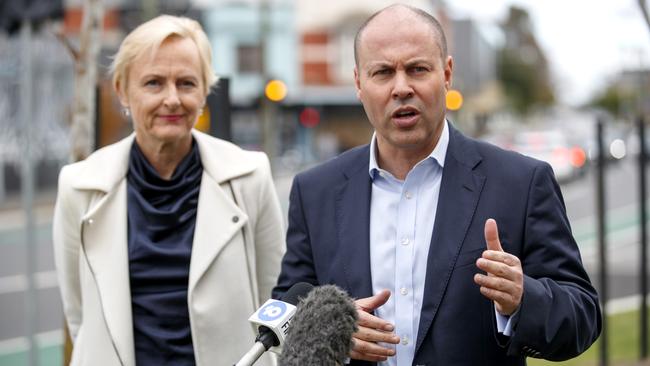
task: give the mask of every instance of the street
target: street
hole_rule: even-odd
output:
[[[638,279],[639,237],[638,179],[636,162],[629,158],[608,166],[606,183],[608,220],[608,264],[610,273],[608,290],[611,298],[625,298],[638,292]],[[24,355],[27,345],[25,334],[25,298],[27,282],[24,272],[25,265],[24,230],[24,214],[16,204],[13,210],[0,207],[0,308],[2,312],[0,319],[0,366],[13,364]],[[45,364],[60,365],[60,347],[62,336],[62,311],[54,269],[51,239],[51,220],[54,193],[35,208],[36,225],[37,271],[35,278],[37,310],[37,338],[41,352],[56,355]],[[562,186],[565,201],[575,237],[580,247],[583,259],[593,281],[597,280],[597,252],[595,188],[594,172],[590,171],[583,176]],[[291,176],[276,178],[277,191],[286,215]]]

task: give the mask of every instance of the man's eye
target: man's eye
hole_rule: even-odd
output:
[[[153,79],[145,82],[145,86],[149,86],[156,87],[160,85],[160,82],[158,80],[154,79]]]
[[[421,66],[416,66],[412,68],[412,72],[417,73],[423,73],[428,71],[429,70],[425,67]]]
[[[381,69],[374,72],[374,75],[382,76],[386,75],[390,75],[392,72],[392,70],[390,69]]]

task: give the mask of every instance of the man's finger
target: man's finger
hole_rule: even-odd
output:
[[[355,301],[356,306],[362,310],[368,312],[373,312],[373,311],[387,302],[391,295],[390,290],[385,289],[370,297],[359,299]]]
[[[513,268],[502,262],[491,260],[486,259],[482,257],[476,261],[476,266],[480,269],[484,271],[489,275],[503,278],[514,281],[517,279],[517,272]]]
[[[496,221],[491,218],[485,221],[484,233],[487,246],[489,250],[499,251],[503,251],[503,248],[501,246],[498,233],[498,229]]]
[[[506,252],[502,251],[485,250],[482,254],[482,258],[503,263],[509,266],[520,266],[521,264],[519,259],[515,256]]]
[[[378,329],[390,332],[394,330],[394,326],[385,320],[380,318],[361,310],[357,310],[358,317],[357,324],[361,327],[365,327],[373,329]]]
[[[388,357],[396,355],[394,349],[384,347],[373,342],[369,342],[355,337],[353,337],[353,347],[350,353],[351,358],[370,361],[381,361],[376,358],[381,357],[384,361]]]
[[[400,340],[398,336],[391,332],[388,332],[362,326],[358,326],[358,331],[353,334],[353,337],[359,339],[366,341],[373,342],[382,342],[387,343],[398,344]]]

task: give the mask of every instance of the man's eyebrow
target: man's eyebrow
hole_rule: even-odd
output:
[[[393,64],[387,61],[372,61],[366,64],[366,70],[367,74],[369,74],[374,70],[378,68],[388,68],[393,67]]]

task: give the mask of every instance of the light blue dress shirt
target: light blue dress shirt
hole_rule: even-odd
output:
[[[430,155],[415,165],[403,181],[396,178],[389,172],[378,167],[376,156],[377,151],[376,134],[371,138],[369,171],[372,181],[372,191],[370,213],[370,258],[373,294],[385,289],[391,290],[391,296],[386,304],[376,309],[375,315],[396,325],[394,332],[402,339],[398,345],[383,345],[396,350],[396,355],[378,365],[385,366],[411,366],[414,356],[425,283],[427,261],[437,209],[442,175],[449,139],[449,129],[446,122],[438,143]],[[511,325],[508,317],[504,317],[496,313],[499,331],[509,336]]]

